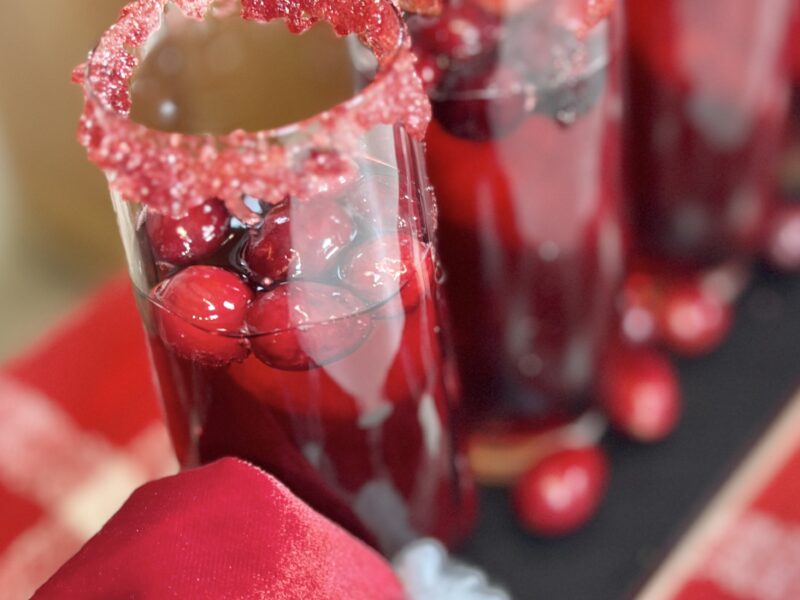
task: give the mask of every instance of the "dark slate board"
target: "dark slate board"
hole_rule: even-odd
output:
[[[524,533],[517,525],[503,489],[481,490],[482,511],[474,537],[459,551],[462,557],[485,568],[493,579],[510,590],[515,600],[616,600],[631,597],[719,485],[751,447],[800,383],[800,278],[792,278],[761,271],[739,303],[735,328],[726,344],[707,358],[679,362],[686,411],[680,428],[670,440],[657,446],[637,446],[609,434],[604,441],[612,460],[613,472],[609,494],[598,517],[587,528],[568,538],[554,541],[537,539]]]

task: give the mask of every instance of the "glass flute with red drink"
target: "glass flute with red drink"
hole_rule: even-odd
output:
[[[731,322],[730,305],[746,281],[747,265],[762,247],[765,231],[774,209],[776,160],[788,107],[787,38],[795,3],[791,0],[707,0],[638,0],[626,3],[629,29],[630,114],[627,145],[635,253],[640,265],[627,287],[631,309],[641,315],[651,313],[654,326],[645,332],[630,323],[634,337],[660,339],[672,349],[690,355],[711,351],[723,338]]]
[[[433,206],[419,149],[430,109],[414,69],[405,26],[392,3],[242,1],[244,21],[229,14],[235,3],[141,1],[131,3],[76,74],[87,96],[79,135],[91,158],[108,176],[169,430],[181,465],[190,466],[230,454],[247,459],[278,477],[309,504],[388,554],[418,535],[433,535],[451,543],[467,533],[474,497],[448,414],[455,400],[455,380],[439,309],[438,260],[434,247]],[[196,122],[209,124],[202,95],[220,88],[216,78],[248,57],[261,56],[245,43],[271,33],[263,23],[282,18],[292,33],[303,32],[318,21],[328,21],[339,35],[358,35],[374,53],[380,67],[373,81],[352,98],[300,122],[274,129],[210,134],[193,132]],[[147,127],[131,117],[131,109],[152,119]],[[234,22],[245,28],[233,36],[227,26]]]
[[[796,10],[789,35],[790,73],[792,88],[788,123],[783,136],[777,186],[778,201],[769,222],[764,242],[764,253],[770,265],[781,271],[795,273],[800,272],[800,10]]]
[[[465,393],[464,417],[472,431],[469,455],[478,475],[485,481],[507,483],[567,438],[581,445],[597,438],[597,427],[570,426],[603,392],[598,373],[617,353],[615,303],[623,278],[626,253],[621,201],[621,6],[613,2],[566,0],[450,0],[438,18],[410,16],[409,23],[420,74],[433,104],[433,120],[427,135],[427,163],[439,204],[440,244],[446,275],[445,294],[454,325],[454,337]],[[674,379],[668,364],[659,373],[667,373],[670,406],[675,407]],[[659,422],[670,428],[676,415],[666,411]]]

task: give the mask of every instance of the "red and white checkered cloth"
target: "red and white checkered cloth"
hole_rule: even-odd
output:
[[[41,343],[0,370],[0,599],[26,598],[114,514],[133,489],[148,480],[177,471],[152,385],[143,334],[128,280],[120,277],[99,291]],[[800,396],[796,398],[706,511],[642,593],[639,600],[798,600],[800,594]]]
[[[148,480],[177,470],[161,420],[151,378],[143,334],[128,280],[121,277],[108,284],[36,346],[0,369],[0,598],[11,600],[26,598],[89,538],[121,505],[134,488]]]

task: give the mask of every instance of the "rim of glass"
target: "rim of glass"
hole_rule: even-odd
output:
[[[79,142],[86,147],[89,159],[105,172],[111,189],[127,200],[136,200],[155,210],[177,216],[213,197],[223,199],[230,213],[246,223],[255,217],[242,201],[247,195],[275,205],[288,195],[307,198],[330,189],[346,171],[346,164],[356,153],[363,135],[380,125],[401,125],[414,139],[423,139],[432,111],[418,75],[407,29],[398,7],[390,0],[308,0],[290,3],[275,0],[133,0],[121,11],[119,20],[105,32],[86,62],[73,71],[73,79],[84,89],[84,103],[79,128]],[[282,20],[291,33],[300,34],[322,20],[330,24],[338,36],[358,35],[378,62],[375,78],[349,98],[307,118],[273,128],[248,132],[241,128],[222,133],[178,133],[150,127],[131,119],[131,85],[141,60],[136,51],[144,48],[164,25],[167,11],[178,10],[188,17],[201,21],[212,11],[230,17],[238,8],[242,20],[260,23]],[[319,158],[326,153],[339,158],[339,166]]]
[[[244,130],[247,135],[258,136],[273,139],[288,137],[310,127],[319,121],[324,121],[326,115],[335,112],[348,112],[360,105],[373,94],[382,81],[392,73],[397,66],[398,59],[404,54],[405,46],[410,39],[401,11],[394,3],[387,0],[392,14],[399,26],[397,36],[385,60],[380,62],[372,80],[348,98],[309,117],[283,125],[250,131]],[[167,135],[179,135],[182,139],[204,141],[210,138],[225,138],[242,129],[236,128],[224,133],[186,133],[174,132],[145,125],[132,119],[129,114],[121,114],[100,97],[91,84],[92,68],[95,64],[94,58],[99,46],[99,41],[90,52],[83,66],[84,80],[81,85],[87,97],[95,101],[104,113],[112,119],[122,119],[145,131]],[[238,18],[258,24],[264,24],[285,20],[279,17],[266,22],[247,19],[240,14]],[[170,0],[165,0],[162,10],[171,5],[187,14]],[[128,85],[132,84],[135,72],[127,80]],[[162,24],[149,35],[155,35],[163,25]],[[329,21],[322,19],[317,22],[325,22],[332,27]],[[370,51],[375,56],[373,48],[365,45]],[[204,15],[201,21],[207,19],[209,15]],[[100,39],[107,35],[107,30]],[[291,32],[294,36],[300,33]]]

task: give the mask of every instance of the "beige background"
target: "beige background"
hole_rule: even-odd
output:
[[[28,343],[77,301],[78,297],[90,286],[122,264],[113,219],[102,176],[86,162],[84,153],[75,141],[75,126],[81,103],[79,89],[69,82],[70,68],[82,60],[105,24],[112,20],[123,0],[45,0],[34,2],[11,0],[4,3],[0,29],[0,206],[0,360]]]
[[[82,102],[79,88],[70,82],[71,69],[82,61],[103,30],[113,21],[124,0],[9,0],[4,3],[0,29],[0,283],[0,362],[31,343],[105,277],[123,268],[121,249],[103,175],[86,160],[85,152],[74,139]],[[320,109],[319,103],[331,103],[349,92],[351,83],[345,75],[344,48],[340,43],[333,46],[330,32],[316,30],[299,42],[295,36],[266,34],[260,39],[261,30],[249,30],[248,38],[260,45],[247,47],[247,54],[262,57],[257,70],[246,64],[247,72],[268,72],[260,82],[249,76],[244,82],[226,81],[224,85],[210,86],[206,80],[196,90],[197,105],[216,114],[220,103],[228,105],[237,97],[243,99],[235,114],[245,127],[255,115],[259,126],[273,125],[281,118],[267,111],[294,118]],[[264,68],[265,55],[273,68]],[[313,85],[314,94],[304,93]]]

